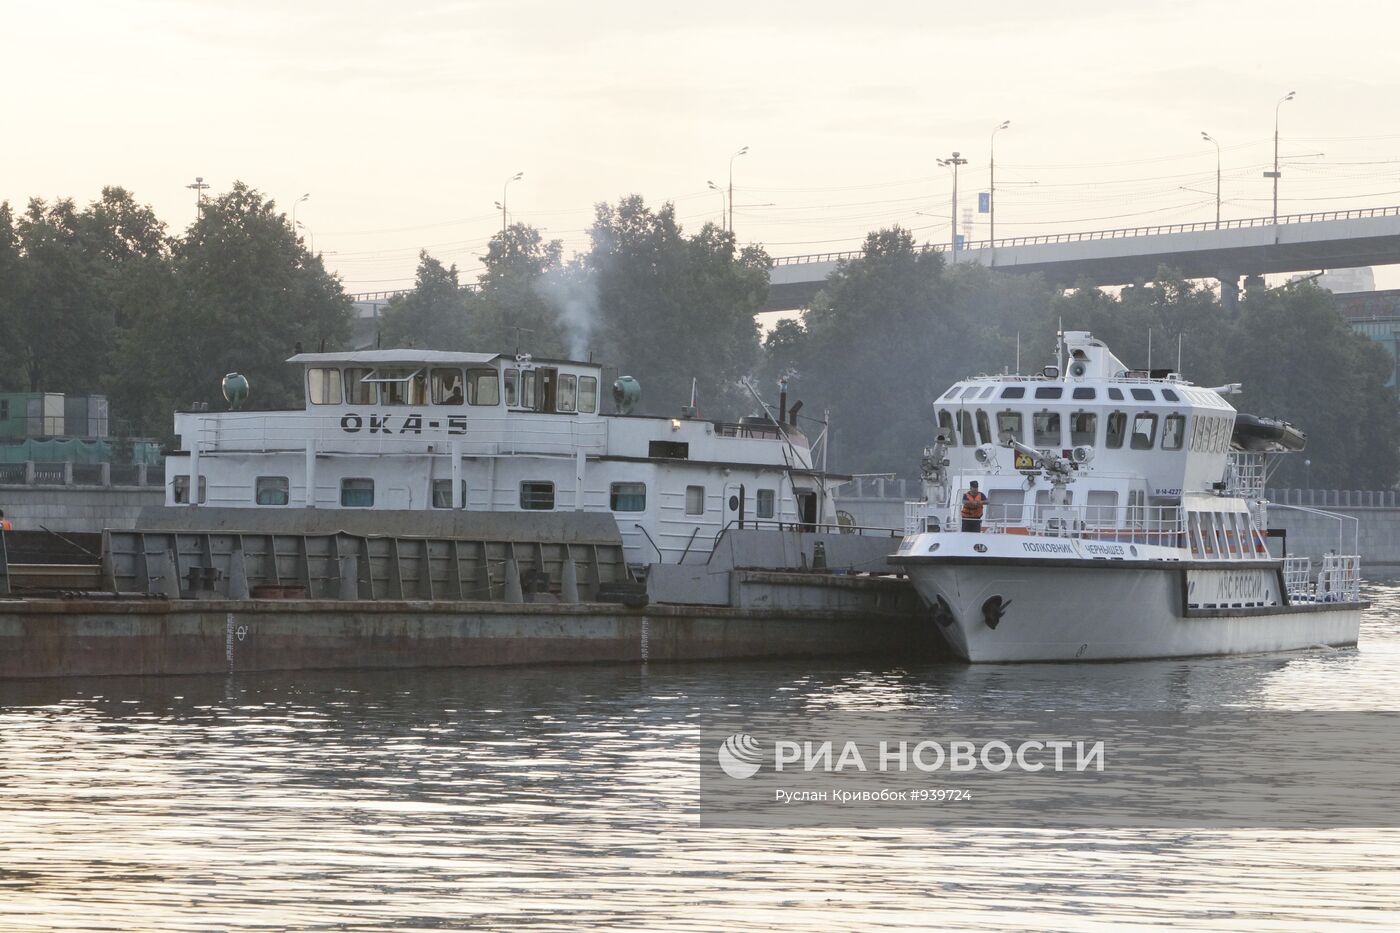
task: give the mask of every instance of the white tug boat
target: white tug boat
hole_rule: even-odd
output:
[[[1361,612],[1359,558],[1353,553],[1327,555],[1315,575],[1307,558],[1274,558],[1267,547],[1267,503],[1261,498],[1273,454],[1301,449],[1306,437],[1288,424],[1240,415],[1220,394],[1239,387],[1202,388],[1169,371],[1132,371],[1088,332],[1062,333],[1056,363],[1034,376],[978,376],[955,384],[937,401],[938,441],[924,456],[925,501],[906,504],[906,536],[891,561],[908,574],[947,643],[958,656],[973,662],[1105,660],[1265,652],[1357,644]],[[962,531],[962,498],[974,480],[987,499],[979,531]]]
[[[609,512],[616,520],[629,564],[679,564],[689,554],[703,562],[723,528],[758,525],[813,531],[836,520],[829,484],[813,460],[812,447],[783,398],[777,413],[761,402],[764,414],[732,423],[701,420],[691,407],[675,418],[628,415],[641,389],[625,376],[612,386],[621,414],[601,413],[602,366],[593,363],[482,353],[400,349],[329,353],[298,353],[287,361],[304,369],[305,405],[296,411],[177,412],[174,423],[183,450],[168,457],[166,505],[276,510],[466,510],[470,512]],[[230,383],[246,392],[246,381],[232,373],[224,382],[228,395]]]

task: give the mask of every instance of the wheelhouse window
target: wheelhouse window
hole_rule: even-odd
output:
[[[434,368],[431,372],[431,391],[433,404],[440,405],[462,405],[465,399],[463,375],[461,369]]]
[[[997,412],[997,436],[999,441],[1005,441],[1008,436],[1019,442],[1024,442],[1023,423],[1023,417],[1020,412],[1012,411]]]
[[[1001,393],[1000,398],[1005,399],[1016,399],[1023,398],[1025,394],[1025,386],[1007,386]]]
[[[469,404],[477,406],[494,406],[499,404],[500,400],[499,380],[497,371],[493,369],[472,369],[467,372],[468,384],[468,392],[467,399]]]
[[[257,476],[255,482],[255,504],[265,506],[286,506],[289,502],[289,481],[287,477],[279,476]]]
[[[646,488],[644,483],[623,482],[610,484],[610,510],[617,512],[641,512],[646,510]]]
[[[190,504],[190,480],[188,475],[177,475],[173,478],[174,500],[176,504]],[[198,484],[198,504],[206,503],[207,486],[206,477],[200,476]]]
[[[515,407],[518,403],[519,370],[515,369],[507,369],[504,373],[504,392],[506,405],[510,407]]]
[[[597,378],[592,376],[580,376],[578,380],[578,411],[582,413],[593,413],[597,411],[598,387]]]
[[[1034,437],[1034,446],[1041,448],[1060,448],[1062,443],[1062,434],[1060,416],[1059,412],[1043,411],[1034,413],[1032,417],[1032,425]]]
[[[365,508],[374,507],[375,487],[374,480],[369,478],[342,478],[340,489],[340,502],[342,507],[353,508]]]
[[[1161,444],[1163,450],[1181,450],[1184,444],[1186,418],[1180,414],[1171,414],[1164,418]]]
[[[1121,389],[1114,387],[1108,387],[1107,393],[1110,400],[1115,400],[1120,401],[1125,400]]]
[[[963,392],[961,398],[965,400],[975,397],[979,391],[980,387],[973,385],[975,386],[968,386]]]
[[[1041,386],[1036,388],[1034,395],[1035,399],[1058,399],[1062,397],[1063,393],[1063,387],[1059,386]]]
[[[1172,402],[1179,402],[1179,398],[1176,392],[1170,389],[1164,389],[1162,391],[1162,396],[1164,400]]]
[[[705,508],[705,490],[703,486],[690,485],[686,487],[685,515],[703,515]]]
[[[756,517],[762,519],[772,519],[775,514],[775,491],[770,489],[758,489],[756,493]]]
[[[1139,413],[1134,417],[1132,435],[1130,445],[1133,450],[1147,450],[1152,448],[1156,437],[1157,421],[1157,415],[1148,413]]]
[[[334,405],[342,403],[341,371],[336,368],[309,368],[308,373],[308,397],[311,404],[324,405]]]
[[[1076,412],[1070,415],[1070,424],[1071,446],[1082,446],[1093,445],[1095,441],[1097,425],[1097,415],[1092,412]]]
[[[975,430],[973,426],[972,414],[965,410],[961,410],[958,415],[958,428],[964,445],[971,446],[975,446],[977,442]]]
[[[979,439],[982,444],[988,444],[993,442],[991,431],[989,418],[987,412],[979,409],[976,413],[976,421]]]
[[[938,411],[938,418],[939,432],[950,446],[957,446],[957,437],[953,425],[952,415],[947,409]]]
[[[537,408],[536,401],[536,374],[534,370],[521,371],[520,406],[524,408],[533,410]]]
[[[1109,414],[1106,423],[1106,447],[1112,449],[1118,449],[1122,447],[1125,439],[1127,423],[1127,414],[1121,411],[1114,411]]]
[[[525,510],[553,510],[555,506],[555,488],[553,482],[528,481],[520,483],[520,509]]]
[[[1132,388],[1130,391],[1134,400],[1143,401],[1155,401],[1154,393],[1150,389],[1140,388]]]
[[[432,485],[432,509],[452,509],[452,495],[451,478],[447,479],[434,479]],[[467,500],[467,487],[466,480],[460,481],[462,507],[465,508]]]
[[[944,396],[942,396],[942,400],[946,400],[954,398],[959,393],[961,386],[956,385],[947,390]]]
[[[377,403],[377,392],[375,384],[363,381],[370,376],[372,370],[364,368],[346,368],[344,372],[344,379],[346,402],[353,405],[373,405]]]
[[[1072,392],[1072,398],[1076,400],[1092,400],[1096,398],[1096,390],[1091,387],[1075,387]]]
[[[575,412],[577,403],[577,377],[573,374],[559,374],[558,379],[556,401],[556,410],[562,412]]]
[[[423,371],[403,368],[379,369],[367,379],[379,386],[379,403],[383,405],[424,405],[428,403],[427,376]]]

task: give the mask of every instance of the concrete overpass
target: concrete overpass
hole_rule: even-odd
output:
[[[1022,237],[971,242],[952,256],[948,243],[925,246],[960,262],[977,263],[1000,271],[1042,274],[1052,286],[1068,287],[1084,281],[1097,287],[1152,280],[1161,264],[1178,269],[1187,277],[1219,279],[1224,301],[1234,303],[1243,276],[1400,263],[1400,207],[1383,207],[1237,220]],[[841,261],[860,257],[860,250],[775,258],[766,310],[786,310],[806,307]]]

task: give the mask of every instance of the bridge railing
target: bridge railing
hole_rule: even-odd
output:
[[[1314,212],[1268,217],[1236,219],[1218,222],[1208,221],[1148,226],[1117,228],[1093,231],[1039,235],[967,242],[960,248],[962,252],[989,248],[1039,245],[1218,230],[1243,229],[1280,225],[1393,216],[1400,216],[1400,206]],[[831,262],[858,258],[864,254],[860,249],[773,258],[773,266]],[[949,243],[929,243],[919,248],[925,252],[949,252]]]

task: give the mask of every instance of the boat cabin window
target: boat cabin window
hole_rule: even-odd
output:
[[[964,399],[975,397],[979,390],[979,387],[974,385],[966,388],[963,392],[961,398]]]
[[[597,378],[592,376],[580,376],[578,380],[578,411],[584,413],[594,413],[597,409]]]
[[[673,459],[689,459],[689,442],[684,442],[657,440],[648,441],[648,457],[652,458]]]
[[[1162,396],[1164,400],[1172,402],[1179,402],[1180,400],[1176,392],[1170,389],[1164,389],[1162,391]]]
[[[1041,386],[1036,388],[1034,395],[1035,399],[1058,399],[1062,397],[1063,391],[1063,387],[1059,386]]]
[[[756,517],[762,519],[772,519],[775,514],[775,491],[771,489],[758,489],[756,493]]]
[[[999,522],[1021,524],[1025,523],[1024,506],[1024,491],[1019,489],[992,489],[988,491],[987,518],[993,522]]]
[[[576,391],[577,377],[573,374],[559,374],[556,402],[557,410],[561,412],[572,412],[576,410],[577,395]]]
[[[308,368],[308,397],[311,404],[326,405],[336,405],[342,403],[341,376],[341,370],[334,368]]]
[[[1184,444],[1185,430],[1185,417],[1180,414],[1171,414],[1164,418],[1162,436],[1162,450],[1181,450]]]
[[[1060,448],[1062,444],[1062,437],[1060,417],[1059,412],[1041,411],[1033,414],[1032,423],[1034,438],[1034,446],[1038,448]]]
[[[275,506],[286,506],[289,501],[289,482],[288,477],[280,476],[257,476],[255,482],[255,501],[256,505]]]
[[[1122,447],[1126,433],[1127,417],[1125,412],[1115,411],[1108,414],[1106,432],[1106,447],[1112,449],[1118,449]]]
[[[1138,388],[1133,388],[1130,390],[1134,400],[1143,401],[1155,401],[1154,393],[1150,389]]]
[[[505,402],[508,407],[515,407],[518,403],[518,395],[519,373],[518,369],[508,369],[504,371],[504,388]]]
[[[452,509],[452,495],[451,478],[447,479],[434,479],[432,483],[432,509]],[[462,507],[466,508],[467,498],[467,487],[466,480],[461,480],[461,497]]]
[[[520,483],[520,509],[525,510],[553,510],[555,503],[554,484],[550,482],[534,481],[528,481]]]
[[[521,380],[519,406],[528,409],[534,409],[536,405],[536,385],[535,374],[533,370],[521,371]]]
[[[1081,412],[1070,414],[1070,424],[1071,446],[1078,446],[1093,445],[1095,441],[1097,422],[1097,416],[1094,412]]]
[[[1135,450],[1147,450],[1153,447],[1156,435],[1157,423],[1157,415],[1148,413],[1138,413],[1134,418],[1130,447]]]
[[[1004,441],[1009,436],[1018,442],[1024,442],[1023,419],[1021,412],[1011,411],[997,412],[997,436],[1000,441]]]
[[[372,370],[364,368],[347,368],[344,372],[346,403],[353,405],[372,405],[377,404],[376,387],[374,383],[363,381],[371,375]]]
[[[982,444],[988,444],[993,442],[989,418],[986,411],[979,409],[976,413],[976,421],[979,439]]]
[[[1113,490],[1089,490],[1087,496],[1085,521],[1091,526],[1106,527],[1113,527],[1118,524],[1117,517],[1118,492]]]
[[[610,484],[610,510],[617,512],[641,512],[646,510],[646,488],[644,483],[623,482]]]
[[[1120,401],[1125,399],[1121,390],[1121,389],[1114,387],[1109,387],[1107,390],[1108,396],[1110,400],[1116,400]]]
[[[369,508],[374,506],[374,480],[369,478],[342,478],[340,492],[340,502],[342,507],[353,508]]]
[[[991,397],[995,389],[995,385],[984,387],[977,397],[979,400]]]
[[[1023,398],[1025,394],[1025,386],[1010,386],[1003,389],[1000,397],[1004,399],[1016,399]]]
[[[956,385],[947,390],[941,400],[946,400],[954,398],[958,393],[961,387]]]
[[[426,405],[428,400],[426,373],[421,370],[402,368],[387,368],[377,370],[362,380],[379,385],[379,405]]]
[[[972,414],[965,410],[961,410],[958,414],[958,427],[962,442],[966,446],[976,446],[977,442],[976,434],[973,425]]]
[[[495,369],[472,369],[467,372],[467,384],[468,390],[467,399],[469,404],[479,406],[494,406],[499,404],[500,400],[498,375]]]
[[[174,501],[178,504],[188,504],[190,500],[190,481],[188,475],[177,475],[173,477]],[[203,505],[206,501],[207,486],[206,477],[200,476],[198,486],[198,503]]]
[[[686,486],[685,515],[703,515],[705,508],[705,490],[703,486]]]
[[[1096,398],[1096,390],[1091,387],[1077,387],[1073,389],[1072,398],[1076,400],[1092,400]]]
[[[940,410],[938,413],[938,420],[939,432],[945,439],[949,446],[957,446],[957,437],[953,427],[952,414],[947,410]]]
[[[464,401],[464,384],[462,371],[458,369],[434,368],[431,372],[431,392],[433,405],[462,405]]]

